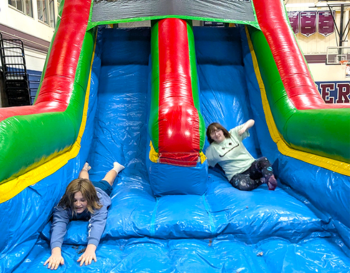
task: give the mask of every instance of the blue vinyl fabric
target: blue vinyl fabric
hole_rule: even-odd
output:
[[[221,173],[213,171],[209,175],[209,185],[206,196],[190,195],[171,195],[155,198],[145,194],[139,197],[125,192],[130,191],[130,184],[121,193],[113,197],[106,228],[102,238],[125,238],[145,236],[150,236],[158,238],[207,238],[216,236],[220,234],[234,234],[236,238],[248,243],[255,243],[262,239],[272,236],[277,236],[296,242],[308,236],[319,237],[330,237],[335,230],[334,226],[327,223],[318,218],[315,213],[301,202],[280,189],[272,192],[264,185],[252,192],[242,192],[232,187]],[[76,221],[70,223],[70,227],[64,243],[83,245],[87,243],[87,234],[80,231],[87,231],[88,222]],[[44,236],[50,238],[49,225],[43,231]],[[118,191],[126,186],[117,184],[113,192]],[[135,197],[134,201],[123,201],[128,198]],[[279,200],[284,200],[283,204]]]
[[[279,178],[279,188],[270,192],[265,184],[250,192],[239,191],[231,186],[220,169],[209,167],[207,191],[202,195],[177,195],[155,196],[150,186],[146,162],[148,155],[149,140],[147,134],[147,127],[150,30],[146,29],[105,29],[100,32],[94,63],[95,73],[92,79],[98,86],[98,99],[95,91],[91,93],[89,123],[83,148],[76,160],[62,170],[65,174],[65,185],[55,183],[59,172],[37,184],[42,190],[41,195],[54,199],[33,202],[25,199],[32,206],[39,224],[32,224],[31,240],[22,240],[20,233],[11,243],[19,242],[25,250],[18,259],[14,254],[7,259],[7,267],[16,272],[48,272],[43,265],[50,255],[50,222],[43,228],[66,185],[76,175],[86,158],[92,167],[90,179],[99,181],[117,160],[126,167],[118,176],[114,183],[106,228],[96,252],[98,262],[82,267],[76,262],[85,247],[87,240],[87,222],[74,221],[69,224],[62,251],[66,263],[55,272],[350,272],[350,252],[344,241],[348,234],[343,194],[338,192],[328,196],[334,204],[334,209],[321,207],[322,200],[316,200],[316,192],[326,198],[328,190],[321,185],[313,189],[308,184],[295,191],[302,178],[306,185],[312,174],[319,183],[324,183],[325,179],[339,179],[346,185],[346,178],[327,173],[318,168],[280,155],[269,136],[261,106],[261,100],[254,78],[244,35],[240,28],[194,28],[199,77],[201,108],[206,125],[216,120],[231,129],[251,118],[256,119],[256,125],[250,130],[251,136],[243,142],[254,157],[268,156]],[[337,204],[340,208],[338,216],[334,214]],[[14,223],[20,224],[22,220],[13,219]],[[302,167],[304,171],[302,177],[298,172]],[[345,186],[340,186],[340,190],[347,192]],[[308,193],[309,202],[303,193]],[[42,230],[39,240],[37,233]],[[320,172],[324,178],[317,177]],[[91,114],[95,116],[92,123]]]
[[[285,188],[288,192],[303,202],[314,211],[316,211],[318,216],[327,222],[331,222],[336,227],[337,231],[345,243],[350,249],[350,177],[319,167],[307,163],[281,154],[278,150],[276,145],[271,139],[263,112],[261,96],[258,84],[255,75],[252,73],[253,67],[250,51],[245,33],[244,26],[240,30],[242,39],[243,57],[246,80],[249,92],[250,106],[256,123],[255,127],[259,133],[258,138],[262,152],[270,161],[273,165],[275,173],[286,187]]]
[[[80,152],[77,157],[68,161],[68,163],[56,172],[37,183],[25,189],[13,198],[4,203],[0,204],[0,235],[0,268],[1,273],[12,272],[19,264],[23,262],[36,243],[40,235],[40,232],[49,220],[54,207],[60,199],[70,181],[77,177],[87,158],[92,141],[93,131],[93,124],[97,103],[96,104],[99,79],[100,60],[97,56],[94,61],[90,87],[90,96],[87,117],[86,128],[81,140],[81,147]]]
[[[149,172],[149,178],[150,184],[152,191],[155,196],[159,197],[167,195],[180,195],[178,194],[187,195],[202,195],[206,192],[207,188],[208,165],[206,160],[202,163],[198,162],[195,167],[191,167],[177,166],[159,163],[155,163],[150,161],[148,156],[146,159],[147,168]],[[148,149],[147,154],[148,155],[150,149]]]
[[[339,246],[331,239],[307,238],[297,243],[291,243],[285,240],[274,237],[263,240],[259,244],[248,245],[230,236],[223,236],[212,239],[170,239],[166,240],[147,238],[140,238],[112,240],[107,240],[100,244],[97,250],[98,260],[89,266],[80,267],[76,261],[84,247],[78,246],[64,245],[62,249],[65,260],[65,265],[59,267],[56,272],[169,272],[206,272],[210,273],[233,272],[246,272],[253,273],[262,272],[266,273],[279,272],[349,272],[350,268],[348,260]],[[51,249],[46,241],[40,240],[27,258],[15,272],[45,272],[49,271],[43,267],[43,262],[36,262],[46,260]]]

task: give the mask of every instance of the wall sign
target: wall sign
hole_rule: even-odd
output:
[[[350,82],[346,81],[341,81],[343,82],[316,82],[316,84],[321,95],[326,104],[336,104],[349,103],[350,101]]]
[[[289,11],[288,14],[289,20],[294,33],[296,34],[299,33],[299,28],[300,16],[300,12],[298,11]]]
[[[318,14],[318,32],[326,37],[333,33],[334,31],[334,21],[333,19],[335,15],[335,14],[334,10],[332,13],[329,11],[319,11]],[[333,17],[332,15],[333,12]]]
[[[308,37],[315,33],[316,31],[316,26],[317,12],[315,11],[307,11],[303,12],[300,12],[300,31],[304,36]]]

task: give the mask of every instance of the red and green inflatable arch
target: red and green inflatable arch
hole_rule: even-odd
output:
[[[2,108],[0,112],[0,145],[1,149],[0,164],[1,168],[0,177],[1,202],[12,197],[26,187],[38,181],[27,179],[19,181],[18,177],[69,151],[78,138],[83,116],[86,92],[88,85],[95,38],[94,30],[86,32],[90,11],[91,0],[81,0],[77,1],[66,1],[58,23],[54,37],[50,47],[49,54],[44,68],[42,80],[39,89],[39,93],[33,106]]]

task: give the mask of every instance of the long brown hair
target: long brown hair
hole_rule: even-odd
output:
[[[95,209],[99,209],[103,207],[102,206],[99,201],[95,187],[93,185],[90,180],[86,179],[79,178],[70,182],[70,183],[67,187],[65,193],[61,199],[58,205],[59,206],[65,209],[71,208],[70,209],[72,210],[72,214],[74,214],[74,195],[78,192],[80,191],[85,199],[87,200],[87,208],[90,213],[93,214]]]
[[[230,138],[231,136],[229,132],[228,132],[226,128],[224,128],[221,124],[214,122],[215,123],[211,123],[208,127],[206,133],[208,141],[210,144],[215,141],[210,137],[210,135],[211,133],[217,129],[218,129],[222,130],[225,137],[226,138]]]

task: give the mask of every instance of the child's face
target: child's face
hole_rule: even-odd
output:
[[[84,212],[87,207],[87,201],[80,191],[76,193],[75,192],[74,199],[74,209],[76,213],[80,213]]]
[[[214,142],[219,143],[221,143],[224,139],[225,141],[225,138],[223,130],[219,129],[215,127],[214,127],[211,133],[210,132],[210,136]]]

